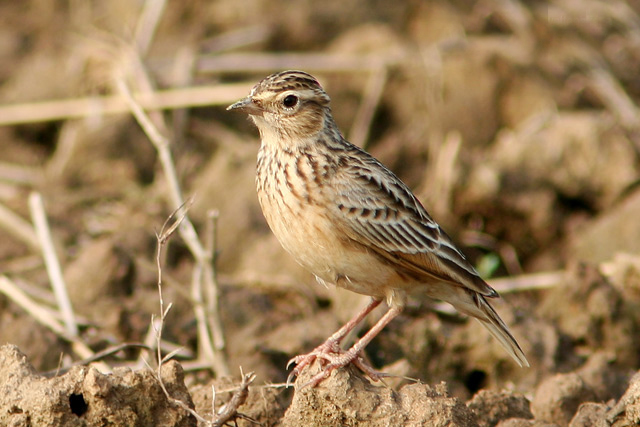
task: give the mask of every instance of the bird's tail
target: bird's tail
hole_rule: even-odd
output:
[[[467,303],[462,307],[456,305],[457,309],[479,320],[487,329],[500,343],[503,347],[514,359],[521,367],[529,367],[529,364],[522,350],[504,322],[490,304],[486,300],[484,296],[474,291],[468,291],[473,300],[473,304]]]

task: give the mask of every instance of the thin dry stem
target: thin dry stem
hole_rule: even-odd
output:
[[[365,89],[363,98],[350,130],[349,138],[350,142],[361,147],[366,148],[366,144],[368,138],[372,120],[380,101],[381,96],[387,81],[387,67],[382,67],[371,72]]]
[[[207,360],[209,364],[216,359],[212,334],[210,332],[205,306],[203,287],[203,270],[202,265],[198,263],[194,267],[192,274],[191,287],[191,299],[193,302],[194,315],[196,320],[196,324],[198,336],[198,348],[199,358]]]
[[[132,79],[138,92],[142,94],[147,93],[152,93],[156,91],[155,83],[147,71],[145,64],[142,59],[141,53],[125,44],[121,48],[123,55],[119,71],[127,73],[125,75]],[[148,117],[161,134],[168,134],[168,129],[165,122],[164,117],[160,111],[153,110],[146,113]]]
[[[0,225],[6,232],[11,234],[29,246],[32,250],[40,252],[41,250],[40,244],[37,236],[32,226],[21,217],[0,203]]]
[[[70,164],[77,159],[76,154],[78,148],[81,144],[82,139],[81,136],[82,129],[87,126],[86,121],[71,120],[64,122],[59,132],[56,144],[56,148],[53,155],[46,164],[46,176],[53,179],[62,177],[64,172]]]
[[[143,345],[151,351],[156,350],[157,334],[162,328],[162,326],[158,324],[162,321],[154,316],[151,321],[148,328],[147,332],[143,341]],[[147,357],[150,352],[144,349],[140,353],[137,361],[135,364],[135,369],[140,369],[145,366],[149,366],[149,362],[147,361]]]
[[[553,271],[549,272],[537,273],[491,279],[487,280],[487,283],[502,295],[510,293],[523,292],[548,289],[557,285],[565,279],[566,275],[566,271]],[[437,303],[432,306],[434,311],[451,316],[457,316],[460,314],[450,304],[444,303]]]
[[[170,85],[179,87],[189,86],[193,83],[195,62],[197,55],[196,49],[192,45],[187,45],[180,48],[176,54],[176,59],[173,65],[170,76]],[[176,109],[172,115],[172,127],[175,139],[178,141],[184,140],[189,124],[190,109]]]
[[[38,181],[41,172],[39,168],[30,166],[0,161],[0,181],[8,181],[6,182],[22,185],[35,185]]]
[[[171,396],[166,388],[162,376],[162,367],[164,363],[175,355],[180,349],[175,350],[162,358],[161,343],[163,326],[172,304],[165,308],[162,290],[162,250],[176,230],[180,228],[180,224],[186,219],[186,208],[182,206],[173,212],[164,224],[161,230],[157,235],[156,265],[158,274],[158,279],[157,283],[159,296],[159,303],[161,315],[159,319],[151,319],[155,331],[157,358],[157,370],[155,374],[163,392],[168,400],[173,404],[178,406],[192,415],[201,423],[208,426],[221,426],[238,417],[249,418],[237,412],[239,407],[244,404],[248,395],[248,387],[255,379],[254,372],[244,375],[241,369],[242,383],[228,403],[224,405],[217,413],[212,413],[212,421],[206,420],[184,402]],[[215,408],[215,388],[213,388],[213,396],[212,409]],[[180,216],[174,220],[179,211]]]
[[[285,53],[281,54],[231,54],[216,56],[203,56],[196,60],[195,68],[200,72],[249,72],[270,71],[291,68],[302,68],[310,71],[323,72],[376,72],[400,61],[401,57],[382,57],[374,55],[313,54]],[[0,106],[0,126],[49,121],[102,116],[129,112],[131,108],[129,102],[121,96],[104,96],[60,100],[42,101]],[[149,111],[217,105],[227,105],[246,95],[247,87],[253,86],[252,82],[201,86],[157,91],[143,90],[135,95],[136,102],[145,110]]]
[[[145,55],[151,45],[157,27],[166,5],[166,0],[146,0],[136,28],[135,38],[138,51],[141,55]]]
[[[105,96],[103,97],[90,97],[60,100],[42,101],[0,106],[0,126],[12,125],[48,121],[74,119],[126,113],[131,111],[128,101],[121,96]],[[145,93],[135,94],[136,101],[143,109],[147,111],[217,105],[227,105],[246,95],[247,87],[252,86],[252,82],[218,85],[197,86]]]
[[[202,49],[208,52],[215,52],[217,53],[233,49],[236,49],[263,42],[267,40],[271,33],[269,25],[263,24],[245,27],[229,31],[215,36],[209,39],[205,40],[201,43]]]
[[[42,373],[44,376],[59,375],[66,373],[74,366],[85,366],[89,364],[97,362],[102,359],[108,357],[128,348],[141,348],[147,350],[151,348],[141,343],[122,343],[107,348],[84,359],[75,362],[68,366],[63,367],[59,367],[54,370],[47,371]],[[110,370],[107,366],[107,371]]]
[[[456,178],[456,166],[462,143],[462,139],[460,133],[456,131],[451,131],[446,136],[443,142],[437,146],[433,145],[429,163],[424,182],[429,184],[430,191],[429,197],[435,217],[445,217],[450,211],[453,191]]]
[[[499,245],[498,252],[503,262],[509,275],[515,275],[522,274],[523,272],[522,266],[518,255],[515,247],[508,243],[502,243]]]
[[[556,271],[538,273],[526,274],[501,278],[491,279],[487,282],[501,294],[534,290],[546,289],[554,287],[563,281],[566,276],[566,271],[560,270]]]
[[[48,310],[46,310],[39,304],[34,301],[6,276],[0,276],[0,292],[4,293],[6,296],[22,308],[41,324],[51,330],[57,335],[62,337],[66,340],[72,340],[73,338],[66,330],[63,325],[54,318]]]
[[[190,290],[186,289],[183,283],[165,272],[163,275],[163,284],[170,286],[182,297],[188,300],[193,304],[193,301],[191,301]],[[156,268],[155,263],[148,260],[141,256],[134,256],[135,265],[147,272],[156,272]]]
[[[216,417],[212,425],[214,427],[218,427],[222,426],[238,417],[251,420],[250,418],[238,413],[238,408],[245,403],[249,393],[248,388],[250,384],[257,378],[253,372],[246,374],[243,373],[241,368],[241,375],[242,379],[239,387],[234,393],[229,401],[216,412]]]
[[[220,213],[216,210],[209,210],[207,213],[207,219],[205,233],[205,249],[208,257],[211,261],[212,265],[216,265],[217,247],[217,220]],[[217,303],[219,300],[219,284],[217,278],[217,271],[212,268],[203,270],[205,275],[210,275],[210,277],[206,277],[204,282],[205,288],[206,302],[207,313],[213,313],[218,311]],[[223,331],[220,316],[209,316],[209,328],[213,331]],[[221,333],[213,336],[215,349],[223,349],[225,344]]]
[[[74,337],[78,335],[78,329],[70,300],[68,296],[66,286],[58,258],[56,254],[47,220],[41,195],[36,192],[32,192],[29,197],[29,203],[31,214],[35,229],[40,245],[45,263],[46,268],[56,299],[58,307],[64,320],[66,330],[69,335]]]
[[[288,69],[301,69],[311,72],[344,72],[348,73],[359,72],[369,72],[399,63],[402,59],[401,55],[385,56],[376,54],[366,55],[338,54],[317,53],[311,54],[289,53],[268,54],[264,53],[253,52],[249,53],[236,53],[232,54],[203,56],[198,60],[197,71],[202,72],[212,72],[216,73],[227,72],[246,72],[250,73],[267,72]]]
[[[6,276],[0,276],[0,293],[2,293],[32,316],[35,320],[52,331],[58,336],[72,344],[72,350],[82,358],[90,358],[94,356],[94,352],[76,336],[69,334],[61,323],[51,315],[48,309],[45,308],[34,301]],[[97,366],[102,372],[108,372],[111,370],[109,366],[103,363],[98,363]]]
[[[179,227],[180,223],[185,219],[186,212],[181,205],[177,210],[172,213],[166,220],[157,236],[156,265],[158,278],[157,283],[159,297],[160,317],[159,319],[152,317],[152,327],[155,331],[157,369],[155,373],[158,382],[166,397],[171,403],[180,407],[195,417],[198,421],[207,425],[210,423],[182,401],[171,396],[166,387],[162,378],[162,366],[173,354],[168,355],[166,358],[162,358],[161,342],[164,323],[171,307],[171,304],[165,309],[162,288],[162,250],[173,234]],[[174,220],[179,211],[181,216]]]
[[[590,86],[601,100],[605,106],[617,116],[623,126],[630,130],[640,130],[640,110],[617,79],[609,72],[601,68],[592,68],[588,74]]]
[[[169,194],[173,204],[179,207],[183,202],[182,194],[169,145],[169,140],[160,133],[140,106],[134,99],[128,87],[122,78],[118,78],[115,85],[129,104],[131,111],[157,150],[169,187]],[[229,371],[223,350],[225,346],[222,325],[219,313],[218,303],[217,299],[206,304],[211,310],[208,314],[212,320],[210,329],[207,321],[204,326],[200,323],[204,320],[197,303],[194,307],[195,314],[198,321],[199,340],[206,345],[212,342],[215,348],[207,349],[204,353],[209,359],[214,369],[218,375],[227,375]],[[200,242],[194,227],[186,215],[178,229],[181,236],[196,260],[196,266],[194,270],[194,292],[203,290],[199,280],[204,280],[207,288],[216,287],[213,261]],[[217,289],[214,296],[217,296]],[[193,299],[198,301],[198,297]],[[203,297],[199,297],[200,302]]]

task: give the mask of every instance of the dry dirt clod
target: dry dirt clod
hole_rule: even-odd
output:
[[[575,413],[581,403],[595,400],[596,396],[594,392],[582,379],[577,373],[570,373],[568,374],[558,374],[543,381],[536,390],[535,397],[532,403],[532,411],[536,419],[561,425],[568,425]]]
[[[590,403],[581,404],[576,414],[570,422],[569,427],[608,427],[609,425],[606,419],[607,408],[606,404],[589,402]]]
[[[282,388],[254,385],[249,386],[246,402],[237,411],[244,416],[249,417],[263,427],[277,426],[284,413],[286,406],[289,402],[287,398],[288,394],[284,392]],[[213,379],[207,384],[193,386],[190,390],[195,404],[196,412],[207,419],[211,419],[212,409],[212,386],[216,393],[215,404],[215,412],[219,413],[221,407],[228,404],[232,394],[236,392],[241,384],[238,378],[223,377],[219,379]],[[239,420],[238,426],[253,426],[254,422],[246,420]]]
[[[580,368],[575,371],[583,380],[596,394],[596,401],[602,402],[606,402],[612,399],[618,400],[624,393],[628,386],[630,375],[627,370],[619,368],[615,364],[615,358],[609,354],[604,352],[596,352],[590,356],[586,362]]]
[[[424,384],[413,384],[405,386],[397,392],[382,385],[373,385],[351,366],[343,369],[336,369],[329,377],[314,388],[306,387],[295,392],[292,404],[287,411],[283,420],[282,426],[396,426],[394,425],[448,427],[462,426],[473,427],[478,426],[475,415],[460,400],[449,396],[444,383],[434,387]],[[305,383],[319,371],[319,365],[315,363],[303,371],[297,381],[301,384]]]
[[[513,418],[500,422],[496,427],[558,427],[557,424],[550,423],[543,421],[537,420],[533,420],[518,418]]]
[[[530,408],[530,403],[524,396],[509,392],[502,392],[502,393],[486,390],[482,390],[473,397],[466,405],[477,415],[479,427],[492,427],[498,424],[502,420],[513,418],[530,419],[534,418]]]
[[[626,392],[614,407],[609,412],[607,415],[608,421],[615,427],[623,427],[636,425],[640,425],[640,371],[634,375]]]
[[[152,372],[148,370],[134,372],[128,369],[116,369],[113,374],[103,374],[91,367],[75,367],[62,376],[47,378],[39,376],[16,346],[5,345],[0,348],[0,425],[10,425],[15,427],[48,426],[88,427],[109,425],[126,426],[196,426],[196,421],[190,414],[168,402]],[[171,361],[163,366],[162,374],[164,382],[172,396],[194,407],[185,385],[182,368],[177,362]]]

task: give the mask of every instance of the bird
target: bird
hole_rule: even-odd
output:
[[[306,385],[314,387],[327,378],[333,370],[353,363],[376,381],[381,377],[363,358],[362,351],[384,327],[401,313],[410,298],[439,300],[449,303],[460,312],[480,321],[522,368],[530,366],[521,347],[487,299],[498,297],[498,293],[482,278],[450,238],[429,214],[407,185],[372,155],[345,139],[334,120],[328,95],[315,77],[303,71],[289,70],[269,75],[254,85],[248,96],[228,106],[227,110],[247,113],[257,128],[261,139],[256,168],[256,185],[259,203],[268,225],[283,248],[303,267],[312,273],[321,284],[330,283],[353,292],[372,297],[367,306],[310,353],[293,357],[287,366],[295,364],[286,384],[317,359],[323,367]],[[339,344],[365,317],[385,300],[388,310],[371,328],[346,351]]]

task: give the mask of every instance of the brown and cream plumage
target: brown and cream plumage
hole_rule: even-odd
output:
[[[328,96],[314,77],[302,71],[285,71],[267,77],[254,86],[249,96],[227,108],[247,112],[259,129],[262,143],[259,151],[256,182],[259,200],[267,222],[285,250],[322,282],[330,283],[373,298],[372,303],[313,352],[293,359],[297,364],[294,374],[318,357],[330,362],[311,382],[315,385],[328,375],[330,370],[353,361],[371,375],[375,375],[358,355],[384,326],[401,312],[409,296],[431,298],[446,301],[462,312],[479,320],[521,366],[529,366],[524,354],[505,324],[485,299],[499,296],[480,276],[448,236],[430,216],[411,191],[397,176],[369,154],[344,139],[332,117]],[[338,347],[340,340],[382,300],[386,300],[390,311],[347,352]]]

